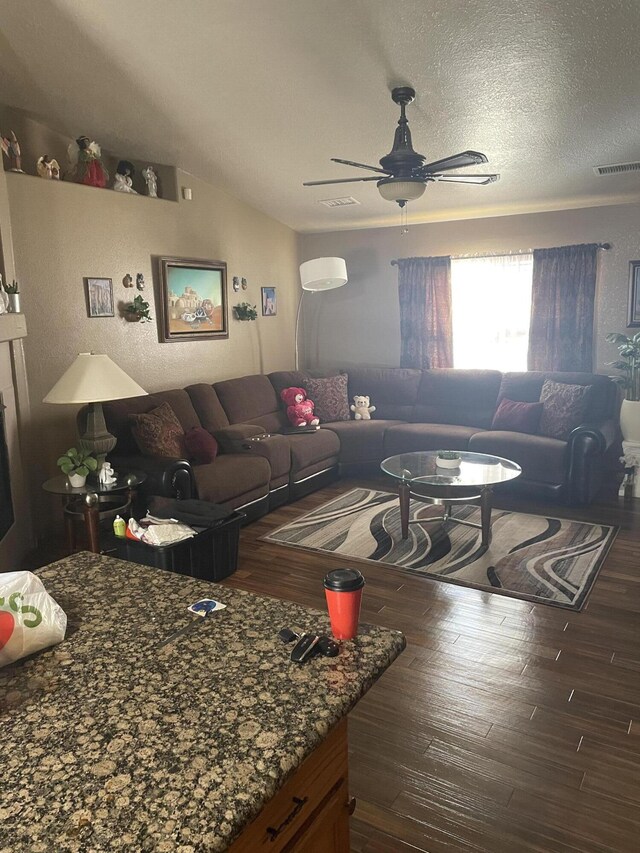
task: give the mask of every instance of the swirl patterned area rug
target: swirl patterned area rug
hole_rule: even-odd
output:
[[[410,522],[408,540],[401,539],[399,503],[397,495],[372,489],[357,488],[263,537],[267,541],[388,565],[426,577],[574,610],[581,610],[617,532],[617,527],[494,509],[492,515],[492,541],[488,549],[481,546],[479,529],[428,518],[442,512],[438,507],[412,500],[410,510]],[[460,504],[453,509],[453,516],[475,522],[480,522],[480,507]]]

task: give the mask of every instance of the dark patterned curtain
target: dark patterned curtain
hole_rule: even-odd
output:
[[[597,258],[597,244],[582,244],[533,251],[532,299],[528,359],[528,370],[593,372],[593,332]]]
[[[433,257],[429,258],[408,258],[398,260],[399,274],[400,328],[401,340],[401,367],[440,368],[453,366],[452,314],[451,305],[451,257]]]

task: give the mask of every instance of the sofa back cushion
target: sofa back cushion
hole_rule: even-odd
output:
[[[185,432],[190,429],[201,426],[201,422],[188,394],[185,389],[173,389],[168,391],[154,392],[154,396],[161,401],[169,404]]]
[[[423,372],[419,369],[399,368],[372,368],[349,368],[348,373],[348,389],[349,403],[352,404],[354,395],[369,396],[372,405],[376,406],[376,412],[371,416],[375,419],[388,419],[411,420]]]
[[[250,423],[260,425],[268,432],[277,432],[284,426],[288,424],[287,418],[273,385],[267,376],[261,375],[253,375],[240,378],[222,381],[214,384],[214,388],[230,424],[243,423]]]
[[[469,370],[442,368],[422,371],[422,376],[418,392],[417,402],[411,418],[412,422],[453,424],[490,429],[496,408],[498,395],[501,385],[502,373],[491,370]]]
[[[280,394],[283,389],[290,387],[304,387],[305,380],[311,376],[310,372],[303,370],[296,370],[292,371],[276,371],[267,375],[274,388],[278,399],[280,399]]]
[[[229,420],[215,391],[212,385],[203,383],[198,383],[186,387],[185,389],[189,396],[194,409],[198,416],[202,427],[211,433],[229,426]]]
[[[528,372],[509,372],[504,374],[500,390],[499,400],[504,398],[526,402],[538,402],[544,382],[548,379],[561,384],[591,386],[586,399],[584,421],[597,424],[609,418],[615,417],[618,394],[617,387],[607,375],[573,372],[549,372],[532,371]]]

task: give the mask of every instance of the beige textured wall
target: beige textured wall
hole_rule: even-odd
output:
[[[409,226],[409,234],[402,235],[399,228],[372,229],[300,235],[300,261],[323,256],[340,256],[346,259],[349,277],[348,285],[338,290],[305,297],[305,361],[308,366],[330,369],[359,364],[398,365],[400,352],[397,268],[390,266],[390,260],[398,257],[496,253],[588,242],[612,242],[613,249],[599,254],[599,275],[596,314],[596,367],[606,373],[605,363],[617,357],[615,347],[604,342],[607,331],[626,331],[629,260],[640,258],[640,205],[615,206]]]
[[[75,407],[44,405],[42,399],[80,351],[105,352],[148,391],[293,367],[294,327],[298,293],[297,251],[296,236],[291,229],[190,175],[179,173],[179,183],[193,188],[193,201],[168,202],[45,180],[25,175],[7,174],[17,273],[23,289],[23,305],[30,333],[25,344],[32,408],[32,423],[29,439],[32,496],[39,499],[40,481],[56,472],[55,459],[75,438]],[[159,344],[156,324],[132,324],[117,318],[88,319],[86,312],[83,276],[112,277],[116,302],[137,292],[123,289],[122,276],[142,272],[147,283],[146,296],[153,306],[152,254],[222,260],[228,264],[229,306],[245,300],[260,306],[260,286],[277,286],[278,314],[274,317],[258,317],[257,322],[238,322],[229,315],[230,339]],[[248,280],[248,290],[234,295],[230,280],[235,274]]]

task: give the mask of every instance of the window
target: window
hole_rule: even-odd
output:
[[[490,257],[451,259],[453,341],[454,367],[494,369],[502,371],[526,371],[531,302],[533,254],[521,254]]]

